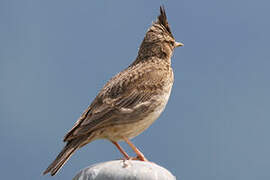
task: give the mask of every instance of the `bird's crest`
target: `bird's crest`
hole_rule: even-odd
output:
[[[168,23],[166,14],[164,6],[160,6],[160,15],[158,17],[157,23],[158,23],[164,27],[171,37],[173,37],[170,27]]]

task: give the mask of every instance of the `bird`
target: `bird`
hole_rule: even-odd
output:
[[[135,60],[126,68],[117,74],[108,81],[100,91],[96,97],[80,117],[69,132],[65,136],[63,141],[67,143],[56,158],[42,174],[50,173],[53,177],[76,150],[97,139],[106,139],[112,142],[123,155],[125,159],[134,159],[144,161],[148,161],[143,154],[130,140],[145,131],[160,115],[164,109],[168,101],[170,95],[174,80],[173,70],[171,64],[171,58],[176,47],[183,46],[183,44],[175,40],[168,22],[164,6],[160,6],[160,14],[147,31],[145,36],[139,48],[138,54]],[[120,141],[125,141],[138,156],[134,158],[130,157],[118,143]]]

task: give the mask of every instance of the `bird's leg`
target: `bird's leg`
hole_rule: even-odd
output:
[[[129,155],[125,152],[123,148],[116,142],[115,141],[111,141],[117,148],[124,156],[126,159],[130,159]]]
[[[148,161],[144,156],[140,150],[131,142],[128,138],[124,137],[124,141],[132,148],[132,150],[136,153],[137,157],[136,159],[143,161]]]

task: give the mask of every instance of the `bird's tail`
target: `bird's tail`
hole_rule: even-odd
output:
[[[78,140],[79,139],[76,139],[69,141],[66,145],[58,155],[56,158],[43,173],[44,175],[50,172],[52,176],[56,174],[59,170],[71,156],[80,146],[82,141]]]

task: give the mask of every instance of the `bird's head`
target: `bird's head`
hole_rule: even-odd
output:
[[[151,26],[148,30],[140,47],[136,61],[140,61],[150,57],[154,56],[165,59],[170,59],[172,55],[174,48],[181,46],[183,46],[183,44],[175,41],[169,25],[167,19],[167,18],[164,7],[162,5],[160,8],[160,14],[157,19]]]

